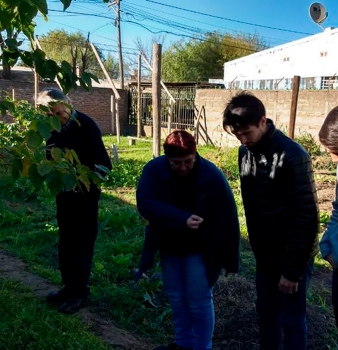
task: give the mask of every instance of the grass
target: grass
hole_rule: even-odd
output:
[[[119,145],[114,137],[108,136],[103,139],[108,147],[114,143],[117,147],[119,159],[113,161],[113,170],[104,186],[100,204],[99,219],[100,231],[96,246],[91,279],[92,308],[99,314],[114,321],[118,326],[150,339],[155,343],[164,343],[171,339],[172,330],[170,309],[161,291],[161,280],[142,280],[136,287],[133,282],[131,270],[138,266],[142,248],[145,221],[139,215],[135,206],[135,189],[144,164],[152,158],[152,150],[149,143],[136,142],[136,146],[129,146],[128,139],[122,137]],[[31,270],[56,284],[61,283],[57,265],[57,247],[58,235],[55,217],[55,205],[54,200],[45,189],[37,193],[24,179],[14,184],[10,176],[2,169],[0,173],[0,248],[8,251],[26,262]],[[33,296],[28,289],[14,281],[0,280],[0,347],[8,350],[27,349],[108,349],[79,320],[76,316],[64,316],[49,308],[44,301]],[[242,261],[240,275],[249,281],[254,281],[255,261],[248,242],[243,209],[240,196],[236,149],[226,151],[208,147],[199,147],[200,154],[211,160],[225,172],[233,189],[239,212],[242,235]],[[319,311],[324,314],[329,312],[330,288],[323,285],[318,289],[311,289],[309,296],[309,304],[319,305]],[[331,329],[331,334],[325,333],[325,349],[334,348],[336,333]],[[324,270],[329,267],[319,257],[316,261],[316,267]],[[321,218],[324,225],[328,219],[328,213],[322,212]],[[159,271],[157,264],[150,275]]]
[[[29,289],[24,287],[15,281],[0,279],[0,344],[1,349],[12,350],[61,350],[59,349],[76,350],[107,350],[108,346],[102,343],[102,341],[85,328],[81,321],[76,317],[71,317],[64,315],[60,315],[33,296]]]

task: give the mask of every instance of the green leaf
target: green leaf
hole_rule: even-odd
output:
[[[51,115],[49,120],[51,127],[52,125],[53,130],[60,132],[61,128],[61,122],[59,118],[52,116]]]
[[[12,163],[12,176],[14,180],[18,179],[20,176],[21,172],[23,168],[23,164],[21,159],[14,159]]]
[[[45,59],[45,54],[42,50],[38,49],[37,49],[32,52],[31,53],[32,58],[33,60],[33,64],[37,73],[42,77],[45,78],[47,74],[47,71],[45,62],[46,58]]]
[[[35,149],[41,145],[43,141],[43,139],[39,133],[33,130],[29,130],[26,136],[26,141],[29,148]]]
[[[35,0],[34,3],[41,14],[44,18],[46,21],[47,19],[48,9],[47,2],[46,0]]]
[[[46,121],[42,121],[40,120],[38,121],[37,122],[37,129],[42,137],[45,139],[48,139],[51,135],[51,128],[50,124]]]
[[[33,163],[29,168],[29,178],[32,184],[36,189],[40,189],[42,186],[45,179],[45,177],[43,176],[38,172],[37,165]]]
[[[76,163],[79,164],[80,164],[80,161],[77,155],[75,150],[71,149],[73,150],[70,150],[71,155],[74,160],[75,158]],[[88,168],[87,168],[88,170],[90,169]]]
[[[62,155],[62,150],[60,148],[54,147],[52,148],[51,149],[51,155],[53,159],[57,162],[60,162],[62,158],[63,154]]]
[[[129,254],[120,254],[116,256],[113,258],[114,262],[118,265],[127,266],[130,262],[133,256],[131,253],[127,253]]]
[[[45,60],[46,59],[45,54],[42,50],[39,49],[35,49],[35,50],[31,52],[32,60],[33,58],[34,62],[40,62]]]
[[[47,185],[52,194],[55,195],[57,194],[64,189],[62,178],[62,174],[54,171],[49,173],[46,178]]]
[[[61,67],[64,71],[65,72],[66,72],[68,76],[69,74],[69,76],[73,74],[72,67],[67,61],[62,61],[61,63]]]
[[[102,183],[105,179],[99,172],[90,172],[88,175],[91,181],[99,188],[101,187]]]
[[[22,27],[22,29],[23,33],[27,36],[31,43],[32,45],[34,41],[34,33],[35,25],[34,23],[30,23]]]
[[[28,129],[29,127],[29,130],[37,131],[37,121],[38,120],[34,119],[29,123]]]
[[[49,161],[46,161],[42,163],[37,165],[37,169],[38,173],[42,176],[44,176],[48,174],[53,170],[53,166],[52,165]]]
[[[105,179],[105,178],[100,172],[96,171],[92,172],[91,174],[95,175],[92,177],[91,175],[91,178],[95,180],[96,176],[97,177],[102,181],[106,180]]]
[[[5,44],[6,44],[9,50],[16,50],[18,48],[18,44],[17,40],[12,38],[9,38],[5,40]]]
[[[46,72],[46,77],[53,81],[54,81],[55,78],[57,74],[60,70],[60,69],[55,61],[49,59],[45,62]]]
[[[89,87],[93,86],[92,85],[92,80],[94,80],[99,83],[99,82],[98,78],[94,75],[90,73],[86,72],[83,72],[81,76],[81,78],[85,84]]]
[[[2,53],[2,57],[3,63],[4,66],[8,66],[13,67],[17,61],[20,56],[18,51],[17,50],[9,51],[8,49],[4,49]]]
[[[15,107],[14,102],[6,100],[2,100],[1,102],[0,100],[0,110],[2,115],[5,115],[7,111],[13,112],[11,111],[13,111]]]
[[[76,182],[76,176],[73,174],[66,174],[62,176],[62,180],[66,191],[70,191],[70,190],[74,189]]]
[[[105,174],[111,173],[110,172],[110,170],[106,167],[102,165],[95,165],[97,171],[98,170],[99,170]]]
[[[88,176],[81,174],[79,175],[78,176],[78,181],[82,183],[85,187],[88,192],[90,189],[90,182]]]
[[[64,12],[70,5],[72,0],[61,0],[62,4],[63,2],[64,8]]]

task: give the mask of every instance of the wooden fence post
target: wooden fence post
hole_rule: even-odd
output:
[[[158,157],[160,154],[161,125],[161,82],[160,84],[161,78],[161,44],[153,44],[153,63],[152,86],[152,96],[153,118],[153,157]]]
[[[294,132],[296,119],[297,105],[298,101],[298,97],[300,82],[300,76],[294,76],[293,80],[292,93],[292,97],[290,115],[289,123],[288,136],[293,139],[294,137]]]

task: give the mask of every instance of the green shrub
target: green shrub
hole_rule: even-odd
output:
[[[301,144],[309,154],[310,155],[312,159],[317,156],[321,156],[322,154],[321,148],[320,145],[310,133],[306,132],[302,132],[300,135],[295,138],[295,141]]]
[[[238,163],[238,150],[237,146],[232,148],[227,148],[219,150],[212,161],[220,168],[225,175],[229,182],[230,181],[234,181],[238,180],[239,176]]]
[[[105,187],[110,187],[114,188],[123,187],[130,187],[134,188],[136,187],[143,168],[145,162],[140,162],[139,160],[131,159],[120,159],[120,160],[113,162],[113,168],[111,172],[107,175],[105,183]]]
[[[333,163],[329,153],[322,150],[319,141],[316,141],[314,137],[310,133],[306,132],[302,132],[300,135],[295,138],[295,141],[302,145],[309,154],[312,160],[313,166],[315,170],[326,170],[329,172],[334,172],[336,167],[337,166]]]

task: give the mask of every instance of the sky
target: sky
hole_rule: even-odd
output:
[[[140,40],[145,45],[151,47],[154,37],[161,37],[162,50],[166,49],[173,43],[182,39],[187,40],[196,35],[202,35],[206,32],[218,31],[222,33],[258,35],[268,46],[272,47],[319,33],[327,27],[338,27],[338,0],[324,0],[320,2],[328,13],[327,19],[320,25],[313,22],[309,14],[310,5],[315,1],[301,0],[286,0],[282,1],[268,0],[175,0],[168,1],[164,0],[121,0],[121,27],[122,49],[124,54],[137,57],[138,52],[135,40]],[[86,38],[89,33],[90,40],[106,54],[110,53],[117,58],[117,31],[115,26],[116,6],[105,4],[100,0],[73,0],[69,8],[64,13],[60,0],[48,0],[48,22],[44,21],[40,15],[36,19],[36,25],[35,34],[40,36],[52,30],[63,29],[68,32],[81,32]]]

